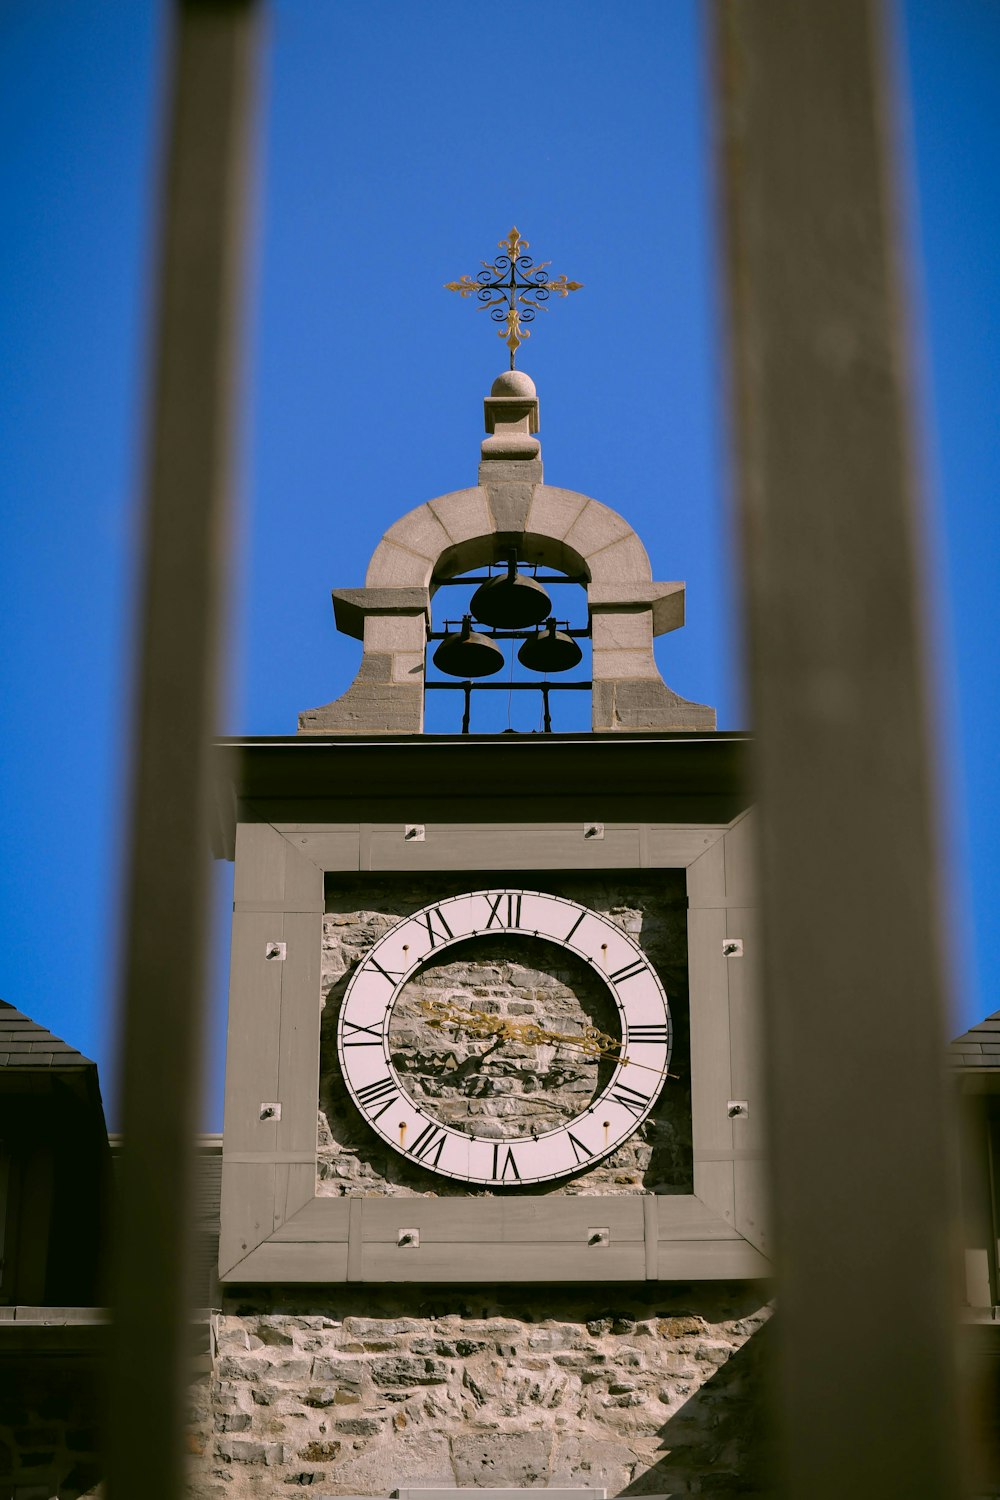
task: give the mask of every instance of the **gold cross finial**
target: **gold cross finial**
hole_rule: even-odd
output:
[[[568,280],[565,274],[551,280],[547,268],[552,262],[535,263],[525,252],[530,248],[515,226],[506,238],[497,243],[501,253],[493,262],[481,262],[483,269],[473,277],[465,275],[458,280],[444,284],[446,289],[458,292],[463,298],[474,295],[482,308],[490,309],[492,320],[503,325],[497,332],[510,349],[510,369],[514,369],[517,348],[531,335],[526,325],[534,320],[537,311],[542,310],[552,293],[564,297],[582,287],[582,283]]]

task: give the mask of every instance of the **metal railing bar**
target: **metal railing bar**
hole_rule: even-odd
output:
[[[107,1465],[108,1493],[115,1500],[175,1500],[184,1493],[188,1367],[193,1161],[199,1120],[208,890],[209,758],[216,717],[233,443],[237,340],[257,23],[255,0],[183,0],[175,6],[150,419],[145,478],[145,549],[141,564],[140,631],[131,822],[127,859],[120,1116],[124,1143],[115,1220]]]
[[[495,574],[472,574],[464,576],[433,580],[434,588],[471,585],[477,583],[491,581],[501,575]],[[582,576],[573,576],[532,574],[533,581],[545,584],[572,584],[578,586],[586,586],[591,580]]]
[[[885,6],[878,0],[714,0],[724,230],[731,347],[730,387],[761,827],[759,858],[764,924],[763,966],[778,1284],[777,1410],[780,1427],[780,1493],[794,1500],[954,1497],[958,1493],[953,1355],[943,979],[918,533],[899,247],[894,211]]]

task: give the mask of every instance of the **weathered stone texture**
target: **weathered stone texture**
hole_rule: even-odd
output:
[[[588,1024],[617,1035],[616,1013],[608,993],[587,966],[556,944],[512,935],[454,946],[410,981],[394,1008],[390,1034],[393,1062],[411,1096],[431,1115],[455,1127],[506,1139],[555,1126],[580,1114],[609,1076],[611,1064],[565,1044],[474,1041],[454,1031],[430,1028],[418,1005],[422,999],[450,1000],[465,1007],[573,1033]],[[567,876],[551,882],[542,871],[531,877],[536,889],[551,889],[602,912],[638,940],[658,971],[669,998],[675,1031],[671,1073],[656,1109],[626,1144],[586,1173],[523,1191],[591,1194],[654,1191],[691,1192],[692,1182],[686,943],[686,901],[683,871],[658,871],[647,876]],[[343,1085],[336,1048],[336,1020],[350,976],[376,940],[402,917],[427,904],[427,881],[386,877],[350,877],[330,886],[324,929],[318,1192],[322,1195],[443,1195],[476,1191],[414,1165],[386,1146],[356,1113]],[[469,876],[435,877],[435,892],[441,896],[469,889]],[[496,875],[490,882],[502,887],[507,878]]]
[[[228,1304],[218,1323],[219,1347],[242,1350],[238,1357],[222,1355],[202,1395],[203,1415],[192,1431],[195,1496],[263,1500],[288,1494],[287,1485],[318,1485],[322,1494],[388,1495],[398,1487],[606,1487],[611,1495],[759,1494],[760,1484],[761,1340],[753,1337],[769,1316],[756,1289],[722,1284],[641,1294],[567,1290],[347,1289],[274,1297],[262,1292]]]
[[[59,1369],[48,1360],[27,1361],[23,1359],[0,1362],[0,1494],[70,1500],[89,1492],[101,1477],[98,1423],[98,1371],[93,1361],[82,1358]]]

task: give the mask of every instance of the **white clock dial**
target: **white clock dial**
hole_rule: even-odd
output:
[[[632,1134],[654,1106],[666,1076],[671,1050],[671,1022],[667,998],[659,978],[640,948],[609,919],[560,895],[515,889],[481,891],[445,898],[398,923],[375,944],[356,970],[346,990],[338,1024],[338,1050],[343,1076],[357,1108],[388,1145],[412,1162],[452,1178],[488,1186],[516,1186],[574,1174],[613,1151]],[[411,1098],[392,1062],[389,1043],[390,1016],[403,987],[430,960],[440,958],[450,947],[477,937],[492,938],[506,933],[544,939],[581,957],[603,981],[616,1007],[621,1043],[612,1050],[612,1077],[586,1109],[566,1124],[508,1140],[477,1135],[436,1120]]]

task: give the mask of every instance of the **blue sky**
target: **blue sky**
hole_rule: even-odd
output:
[[[424,498],[475,482],[484,395],[507,355],[483,314],[441,289],[444,281],[475,270],[515,221],[538,255],[586,286],[539,321],[518,360],[539,385],[546,479],[599,497],[623,513],[646,541],[657,577],[688,581],[688,626],[657,644],[661,671],[680,693],[718,706],[720,728],[742,727],[738,627],[733,615],[703,10],[691,0],[556,0],[545,7],[509,0],[500,22],[466,1],[275,0],[268,12],[250,267],[229,685],[221,729],[256,734],[292,732],[297,711],[332,699],[352,678],[360,648],[334,631],[328,590],[359,583],[381,531]],[[110,1095],[136,533],[166,13],[157,0],[0,0],[0,167],[6,222],[0,249],[0,321],[6,353],[0,427],[5,643],[0,679],[2,994],[98,1059]],[[1000,190],[1000,9],[983,0],[910,0],[899,7],[901,118],[921,456],[926,487],[938,733],[956,964],[956,1029],[996,1006],[988,974],[998,937],[993,736],[997,727],[998,381]],[[217,1124],[225,934],[215,963],[211,1124]],[[435,727],[452,729],[453,694],[435,694]],[[219,868],[216,901],[223,929],[229,869]]]

